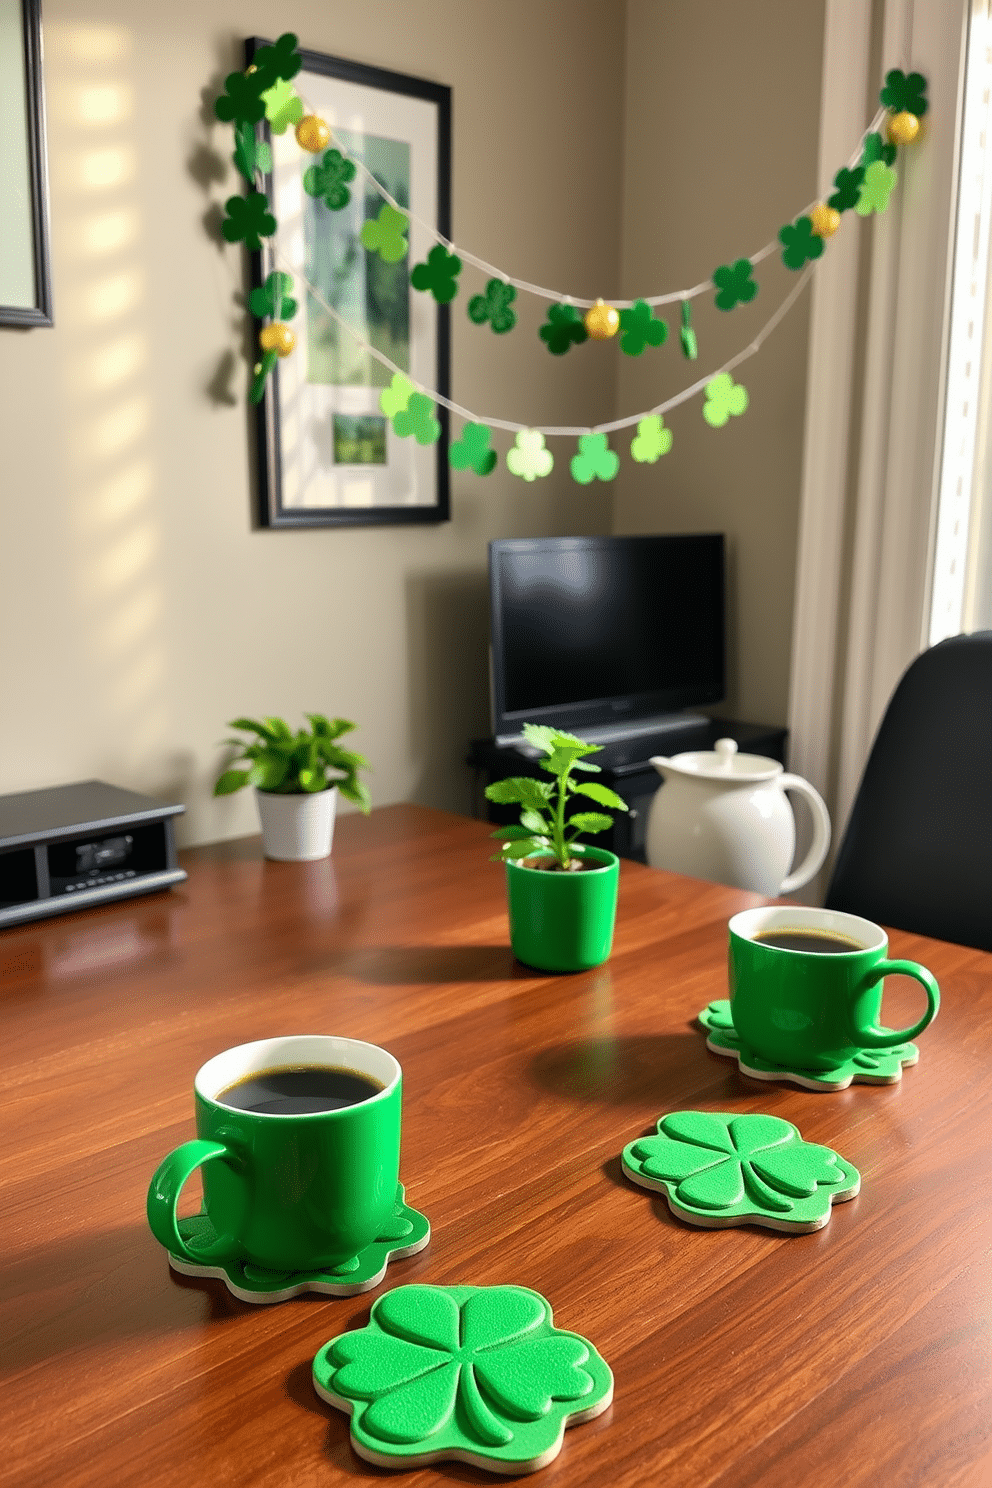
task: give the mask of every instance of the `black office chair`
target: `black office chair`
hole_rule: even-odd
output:
[[[837,858],[826,899],[826,907],[856,913],[888,926],[992,951],[992,630],[946,639],[920,655],[906,671],[890,701],[875,739]]]

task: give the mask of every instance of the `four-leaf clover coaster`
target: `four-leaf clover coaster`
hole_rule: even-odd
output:
[[[559,1454],[565,1429],[603,1413],[613,1399],[613,1374],[587,1339],[554,1327],[551,1305],[538,1292],[515,1286],[471,1287],[407,1285],[388,1292],[374,1302],[368,1325],[330,1340],[317,1354],[313,1366],[314,1389],[324,1400],[351,1414],[351,1443],[359,1456],[381,1467],[415,1467],[446,1459],[463,1461],[507,1475],[536,1471]]]
[[[659,1118],[656,1134],[631,1143],[623,1151],[622,1162],[624,1173],[638,1185],[665,1193],[672,1213],[693,1224],[714,1229],[749,1223],[789,1233],[809,1233],[827,1224],[833,1204],[854,1198],[860,1189],[860,1172],[830,1148],[805,1142],[795,1125],[772,1115],[680,1111]]]

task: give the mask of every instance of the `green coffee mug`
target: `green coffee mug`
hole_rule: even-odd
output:
[[[872,922],[855,915],[805,906],[775,906],[741,912],[729,921],[729,990],[734,1027],[743,1044],[764,1058],[789,1069],[827,1071],[839,1068],[863,1049],[889,1049],[916,1037],[931,1023],[939,1008],[939,989],[932,974],[916,962],[886,959],[888,945],[886,933]],[[919,980],[927,993],[927,1012],[914,1026],[896,1031],[879,1026],[884,976],[904,974]],[[760,936],[791,931],[850,944],[848,949],[819,951],[781,948],[761,941]]]
[[[155,1237],[175,1256],[198,1265],[242,1261],[272,1271],[321,1271],[339,1267],[373,1242],[391,1216],[396,1199],[400,1152],[402,1072],[394,1057],[375,1045],[334,1036],[299,1036],[263,1040],[227,1050],[203,1064],[194,1081],[197,1138],[170,1152],[153,1176],[148,1194],[147,1217]],[[217,1097],[251,1075],[310,1066],[349,1070],[365,1076],[381,1089],[359,1103],[305,1114],[288,1114],[232,1109]],[[201,1166],[205,1211],[216,1237],[203,1245],[189,1244],[179,1230],[176,1207],[184,1183]]]

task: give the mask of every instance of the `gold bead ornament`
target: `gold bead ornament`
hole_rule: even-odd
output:
[[[285,357],[292,352],[296,344],[296,337],[294,333],[286,324],[279,322],[275,322],[263,328],[259,334],[259,342],[264,352],[275,351],[279,357]]]
[[[603,340],[613,337],[618,332],[620,320],[619,313],[613,306],[608,305],[600,298],[586,313],[583,319],[587,333],[592,339]]]
[[[325,120],[316,115],[306,115],[296,124],[295,133],[297,142],[302,149],[311,153],[318,153],[326,148],[330,139],[330,130]]]
[[[906,145],[912,143],[917,137],[920,127],[920,120],[916,115],[908,111],[903,111],[893,115],[888,122],[887,133],[889,142],[896,145]]]
[[[811,230],[814,234],[823,238],[829,238],[836,232],[840,224],[841,216],[838,211],[826,204],[820,203],[815,206],[810,213]]]

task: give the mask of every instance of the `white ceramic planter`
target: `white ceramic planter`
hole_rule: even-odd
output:
[[[263,850],[266,858],[283,861],[310,861],[325,858],[331,853],[338,791],[333,787],[327,790],[310,794],[282,794],[255,790],[263,837]]]

